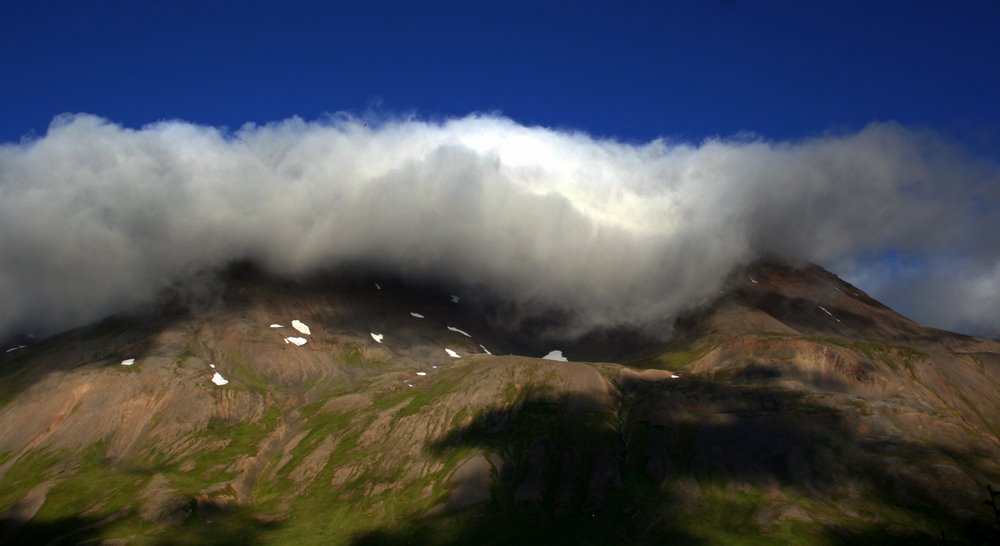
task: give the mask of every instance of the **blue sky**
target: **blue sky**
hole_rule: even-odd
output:
[[[420,245],[441,260],[427,263],[468,279],[492,278],[529,301],[541,285],[547,297],[567,290],[592,317],[628,316],[638,303],[664,299],[648,316],[667,316],[716,289],[726,271],[753,255],[776,253],[822,264],[917,320],[945,328],[996,336],[1000,329],[1000,5],[997,1],[899,2],[686,1],[682,2],[276,2],[203,0],[0,2],[0,144],[0,169],[0,334],[52,308],[72,327],[147,298],[196,266],[210,269],[237,252],[304,269],[326,265],[337,248],[396,248],[397,259]],[[562,249],[558,259],[542,252],[513,276],[506,266],[542,248]],[[391,190],[345,207],[338,191],[362,197],[388,184]],[[377,122],[370,127],[324,116],[339,111]],[[443,216],[458,201],[480,214]],[[699,274],[662,265],[696,263]],[[424,221],[397,222],[426,208]],[[604,269],[634,263],[628,275]],[[505,197],[478,199],[480,189]],[[614,241],[585,236],[615,232]],[[360,237],[332,244],[343,233]],[[569,281],[565,271],[587,272]],[[458,240],[466,250],[447,253]],[[677,287],[664,298],[660,286]]]
[[[256,1],[20,2],[0,2],[0,49],[3,83],[0,87],[0,140],[11,141],[31,132],[43,133],[54,115],[64,112],[90,112],[133,127],[165,118],[236,127],[247,121],[261,123],[297,115],[310,120],[332,111],[408,113],[429,117],[464,115],[473,111],[500,112],[522,123],[580,130],[637,142],[661,136],[685,140],[750,131],[771,139],[793,139],[832,130],[855,130],[872,121],[890,120],[934,129],[995,153],[1000,147],[1000,7],[997,2],[692,2],[260,2]]]

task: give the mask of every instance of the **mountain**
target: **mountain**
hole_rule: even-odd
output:
[[[478,295],[374,274],[347,273],[296,282],[269,277],[248,267],[233,268],[214,289],[180,292],[169,304],[115,317],[41,341],[15,339],[0,351],[0,542],[15,544],[511,544],[762,544],[987,543],[996,538],[984,485],[1000,483],[1000,344],[920,326],[816,265],[791,266],[770,259],[736,271],[720,296],[677,320],[671,333],[617,328],[574,340],[558,340],[558,319],[505,321],[505,305]],[[558,350],[569,362],[538,358]]]

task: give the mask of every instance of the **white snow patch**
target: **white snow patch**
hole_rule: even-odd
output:
[[[292,321],[292,327],[298,331],[302,333],[307,335],[311,335],[311,330],[307,325],[297,319]]]
[[[451,302],[453,303],[457,303],[460,301],[460,297],[455,295],[451,295],[450,298]]]
[[[759,284],[757,280],[756,281],[753,277],[749,277],[749,280],[754,284]]]
[[[568,361],[563,355],[561,350],[553,350],[546,355],[541,358],[545,359],[550,360],[567,362]]]
[[[370,333],[371,337],[378,343],[382,343],[383,341],[384,336],[385,335],[381,334]]]
[[[432,366],[433,369],[437,369],[437,366],[435,365]]]
[[[411,388],[413,388],[413,385],[409,383],[407,383],[407,386]]]
[[[219,372],[215,372],[212,381],[215,384],[221,386],[226,385],[229,381],[224,378]]]
[[[214,364],[210,364],[210,368],[214,369],[215,367],[215,365]]]
[[[6,353],[8,353],[25,348],[28,346],[26,345],[22,345],[20,346],[14,347],[6,350]]]
[[[425,376],[428,374],[425,372],[416,372],[416,375],[421,376]]]
[[[481,344],[480,343],[480,347],[484,350],[487,355],[492,355],[492,353]]]
[[[121,365],[128,366],[134,365],[135,359],[133,358],[130,359],[126,359],[121,362]]]
[[[425,316],[421,314],[413,312],[410,312],[410,315],[413,317],[421,319],[425,318]]]
[[[445,350],[450,357],[455,358],[461,358],[459,354],[451,349],[450,348],[446,348]]]
[[[284,326],[280,324],[275,323],[270,325],[270,328],[283,328]]]
[[[452,326],[447,326],[447,329],[454,332],[459,333],[466,336],[471,338],[472,336],[466,332],[462,330]]]
[[[375,288],[380,291],[382,290],[382,289],[379,283],[374,283]]]
[[[838,323],[842,322],[838,319],[832,315],[832,313],[822,306],[818,306],[819,308],[831,317],[834,318]]]
[[[673,379],[677,379],[681,377],[675,374],[671,374],[671,378]]]
[[[307,339],[300,337],[289,337],[285,338],[285,342],[294,344],[298,346],[301,346],[307,343]]]
[[[837,287],[836,286],[832,287],[839,292],[843,293],[843,291]]]

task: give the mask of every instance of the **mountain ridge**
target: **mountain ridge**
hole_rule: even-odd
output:
[[[917,325],[817,266],[789,266],[769,260],[735,271],[721,296],[678,320],[669,340],[625,330],[605,332],[575,344],[520,339],[523,329],[505,332],[465,293],[456,304],[444,287],[420,287],[390,279],[348,275],[327,281],[279,282],[247,269],[228,274],[219,297],[143,316],[114,318],[0,355],[0,501],[5,541],[127,540],[131,543],[438,543],[538,541],[557,536],[556,542],[802,543],[937,542],[941,533],[972,543],[989,539],[989,520],[980,503],[982,484],[1000,480],[1000,381],[1000,344]],[[293,318],[310,326],[303,347],[286,344]],[[528,349],[538,356],[561,349],[571,363],[505,354]],[[210,383],[214,372],[230,381],[221,386]]]

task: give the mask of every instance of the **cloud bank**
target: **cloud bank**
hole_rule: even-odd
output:
[[[438,122],[384,120],[369,124],[345,115],[311,123],[295,119],[233,131],[171,120],[131,130],[90,114],[58,116],[43,137],[0,147],[0,338],[13,332],[53,333],[154,299],[165,287],[238,259],[251,259],[276,274],[299,275],[345,263],[365,263],[405,274],[429,275],[470,286],[487,287],[529,309],[560,309],[576,316],[576,328],[662,321],[716,294],[731,269],[765,253],[817,262],[861,281],[919,319],[944,328],[988,328],[997,322],[1000,304],[1000,195],[996,165],[972,158],[937,135],[892,124],[873,124],[856,133],[823,135],[795,142],[775,142],[753,137],[708,140],[697,144],[664,141],[630,144],[577,133],[521,125],[504,117],[476,115]],[[885,266],[885,254],[910,256],[915,267],[898,286]]]

